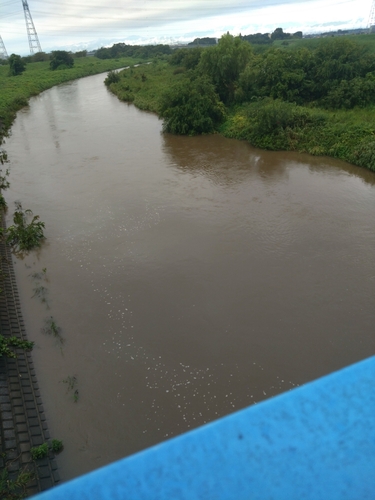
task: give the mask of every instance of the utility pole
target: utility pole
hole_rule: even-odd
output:
[[[22,0],[24,12],[29,43],[30,49],[30,53],[33,54],[36,52],[42,52],[42,50],[39,41],[31,15],[28,5],[27,0]]]
[[[0,35],[0,59],[8,59],[8,55],[4,44],[2,39]]]

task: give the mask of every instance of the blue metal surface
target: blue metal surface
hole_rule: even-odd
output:
[[[375,499],[375,356],[296,389],[236,413],[93,472],[34,497],[40,500],[126,499],[143,500],[254,500],[283,499],[356,500]]]

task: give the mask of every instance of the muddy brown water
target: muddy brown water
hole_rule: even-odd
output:
[[[118,101],[103,85],[103,74],[53,88],[32,100],[30,107],[19,112],[6,147],[10,158],[10,188],[6,193],[9,225],[16,199],[44,220],[47,239],[40,251],[14,260],[28,336],[35,341],[34,360],[52,436],[63,440],[65,448],[59,459],[61,477],[66,480],[239,409],[258,402],[374,354],[375,240],[375,174],[335,160],[291,153],[258,151],[245,143],[216,136],[190,138],[162,135],[159,118]],[[61,329],[64,344],[41,330],[50,316]],[[71,391],[67,382],[75,377],[77,382]]]

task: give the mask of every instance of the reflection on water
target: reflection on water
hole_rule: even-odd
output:
[[[338,161],[288,153],[259,151],[242,142],[211,136],[188,138],[161,134],[161,123],[155,116],[119,102],[102,84],[102,75],[54,88],[33,100],[30,109],[20,112],[6,146],[11,160],[11,188],[6,194],[9,207],[18,199],[46,222],[47,244],[40,250],[15,263],[28,334],[37,344],[34,357],[52,436],[64,440],[65,450],[59,459],[63,478],[70,478],[238,409],[294,387],[374,353],[374,315],[375,267],[374,174]],[[47,267],[48,307],[34,296],[35,274]],[[49,316],[53,316],[65,340],[62,349],[40,330]],[[80,398],[75,403],[62,380],[75,376]]]

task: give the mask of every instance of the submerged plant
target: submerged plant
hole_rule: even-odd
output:
[[[73,394],[73,399],[75,403],[78,401],[79,395],[78,389],[76,389],[77,382],[77,378],[74,374],[74,376],[68,376],[65,380],[64,378],[63,383],[67,384],[67,393],[72,392]]]
[[[34,293],[32,296],[32,298],[36,297],[40,299],[41,302],[46,304],[48,309],[47,297],[48,291],[48,289],[40,284],[33,289]]]
[[[0,190],[4,190],[9,188],[10,184],[7,178],[9,174],[9,170],[7,168],[5,175],[2,175],[2,170],[0,170]]]
[[[46,276],[47,268],[43,268],[42,271],[33,273],[30,275],[32,279],[42,281],[40,280],[48,281]]]
[[[59,453],[62,451],[63,447],[63,443],[61,440],[53,439],[51,445],[51,450],[55,453]]]
[[[31,209],[24,210],[20,202],[16,202],[16,210],[13,217],[14,224],[7,229],[7,236],[6,243],[14,247],[19,251],[27,251],[40,246],[45,237],[43,230],[45,226],[44,222],[39,221],[39,216],[33,216]],[[33,217],[29,223],[28,219],[31,215]]]
[[[61,329],[56,323],[56,322],[52,316],[49,316],[51,317],[45,319],[45,325],[41,330],[43,334],[50,335],[56,338],[56,339],[61,346],[64,342],[64,338],[61,335]]]
[[[1,193],[0,195],[0,210],[4,210],[4,212],[7,208],[7,204],[5,199]]]

